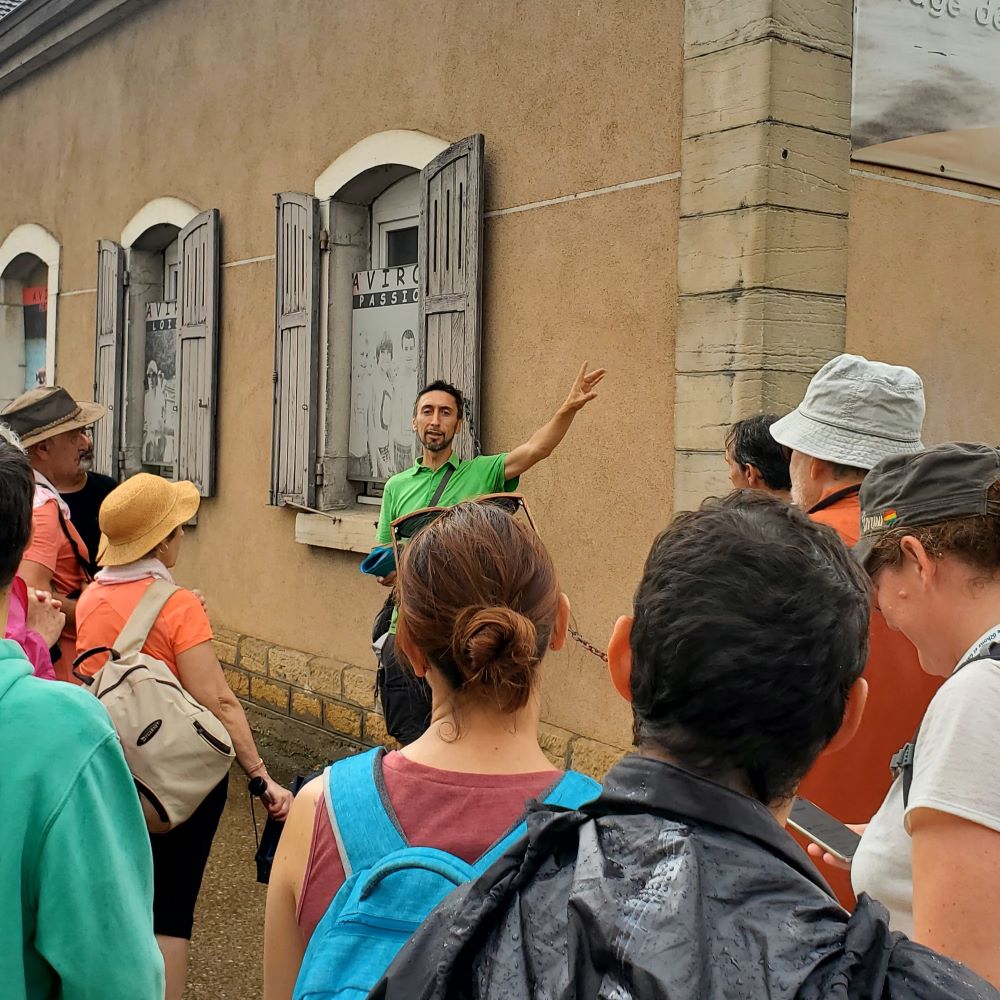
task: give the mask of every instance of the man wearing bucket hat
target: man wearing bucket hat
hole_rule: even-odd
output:
[[[69,508],[60,496],[54,483],[72,480],[80,474],[81,462],[93,447],[84,429],[106,415],[106,408],[95,402],[74,400],[64,388],[55,386],[33,389],[21,395],[0,412],[0,419],[16,433],[29,456],[35,477],[31,539],[18,572],[29,588],[50,592],[61,601],[66,622],[59,644],[61,654],[53,666],[59,679],[73,681],[71,668],[76,642],[75,616],[76,602],[89,579],[90,552],[72,521]]]
[[[792,501],[805,509],[813,520],[833,527],[848,547],[857,544],[861,525],[859,492],[866,473],[885,457],[922,451],[921,431],[925,410],[923,382],[913,369],[874,361],[845,353],[829,361],[813,377],[799,406],[770,427],[775,441],[791,450]],[[820,757],[799,787],[799,793],[846,823],[866,820],[880,804],[890,784],[889,759],[912,734],[941,681],[921,671],[915,649],[903,635],[889,629],[880,611],[874,610],[871,621],[869,657],[864,674],[869,690],[867,707],[855,737],[839,751]],[[841,872],[833,872],[830,881],[842,902],[850,908],[854,901],[849,879]]]

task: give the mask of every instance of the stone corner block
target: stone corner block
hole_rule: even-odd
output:
[[[248,675],[243,671],[235,667],[224,666],[223,669],[227,683],[234,694],[241,697],[248,697],[250,692]]]
[[[348,664],[330,657],[318,656],[311,659],[309,665],[309,679],[308,688],[315,693],[331,698],[340,699],[342,692],[342,675]]]
[[[370,709],[375,707],[375,686],[376,670],[367,668],[354,666],[348,666],[342,673],[342,692],[344,701]]]
[[[243,635],[240,639],[238,645],[238,652],[237,665],[245,669],[266,676],[267,668],[267,657],[271,644],[257,638]]]
[[[398,749],[400,744],[388,734],[383,716],[376,712],[364,712],[364,733],[363,737],[366,742],[374,746],[381,745],[391,749]]]
[[[291,714],[295,717],[318,726],[322,726],[323,716],[323,707],[321,698],[299,691],[292,690],[291,695]]]
[[[267,662],[268,675],[303,688],[308,686],[310,677],[309,670],[311,655],[301,651],[275,646],[268,651]]]
[[[250,699],[285,715],[289,714],[290,692],[288,685],[268,679],[255,676],[250,676]]]
[[[346,705],[340,702],[327,699],[323,699],[323,725],[333,732],[351,739],[358,740],[362,739],[362,713],[355,707]]]

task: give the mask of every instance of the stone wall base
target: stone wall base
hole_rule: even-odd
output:
[[[231,689],[242,700],[315,731],[361,747],[382,746],[392,749],[399,745],[389,737],[375,691],[375,670],[304,651],[290,649],[222,627],[215,627],[214,647]],[[603,743],[544,722],[540,723],[540,742],[543,750],[556,768],[571,768],[600,780],[627,749]]]

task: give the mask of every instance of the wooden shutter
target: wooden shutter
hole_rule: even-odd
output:
[[[466,398],[466,414],[462,432],[454,446],[460,458],[474,457],[479,439],[480,349],[482,301],[483,185],[484,136],[477,134],[462,140],[445,150],[421,171],[420,215],[418,253],[420,281],[419,320],[421,335],[418,342],[420,379],[424,383],[443,378],[461,389]]]
[[[94,425],[94,471],[117,479],[120,475],[119,453],[122,413],[125,265],[123,248],[114,241],[100,240],[97,251],[97,300],[94,399],[108,409],[108,415]]]
[[[179,238],[178,326],[175,406],[177,455],[174,471],[174,479],[192,481],[202,496],[213,496],[215,487],[215,430],[217,407],[218,307],[219,281],[219,211],[213,209],[196,216],[181,232]]]
[[[318,422],[319,326],[319,204],[317,198],[297,193],[276,194],[276,312],[270,503],[278,506],[289,504],[315,506]]]

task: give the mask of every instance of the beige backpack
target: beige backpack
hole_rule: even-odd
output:
[[[129,770],[133,776],[150,832],[163,833],[185,821],[226,774],[235,758],[231,738],[220,721],[186,692],[176,677],[162,661],[141,652],[149,633],[167,600],[179,588],[166,581],[155,579],[141,599],[112,647],[89,649],[74,660],[74,672],[103,704],[118,734]],[[88,657],[107,650],[111,655],[94,677],[82,676],[75,668]]]

